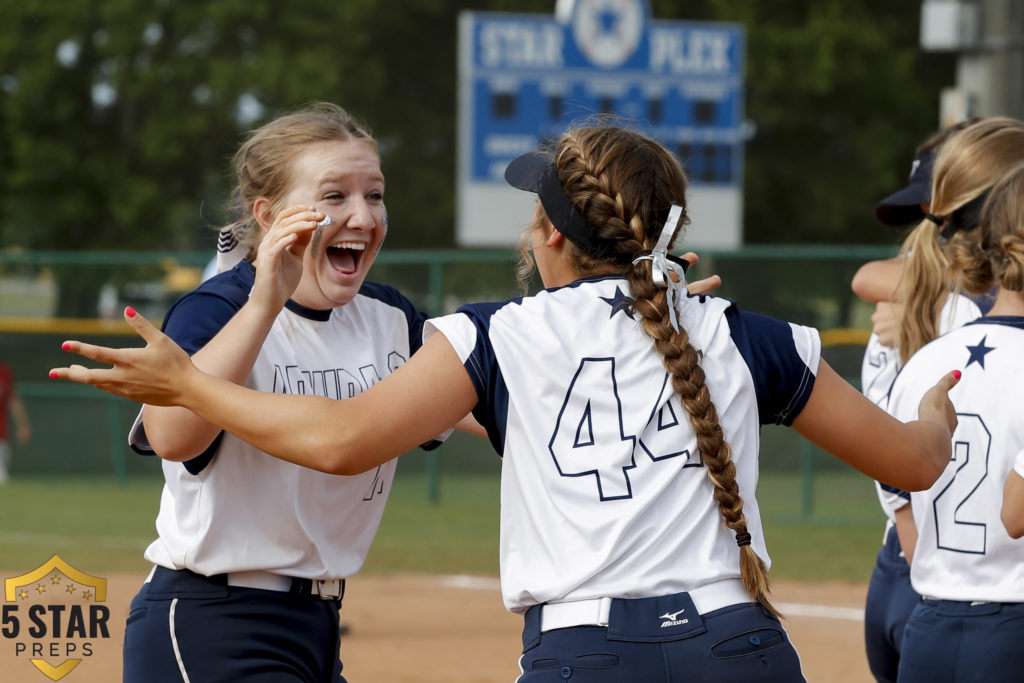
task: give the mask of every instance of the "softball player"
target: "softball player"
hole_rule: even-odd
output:
[[[379,524],[396,467],[390,460],[364,473],[341,478],[275,459],[182,408],[144,407],[132,432],[131,443],[139,452],[161,455],[165,482],[156,524],[159,536],[144,553],[155,568],[130,607],[124,647],[124,681],[340,681],[339,612],[346,579],[360,569]],[[322,103],[282,117],[254,132],[236,155],[240,223],[231,227],[250,257],[176,301],[166,316],[164,328],[206,371],[260,391],[346,399],[365,391],[404,363],[419,346],[425,316],[393,288],[364,281],[385,236],[384,185],[375,142],[340,108]],[[304,252],[289,253],[295,225],[317,228],[312,244]]]
[[[1023,164],[991,189],[981,217],[981,228],[952,242],[954,267],[967,291],[984,292],[994,282],[1000,286],[995,305],[985,316],[929,343],[909,360],[893,385],[890,409],[897,418],[913,418],[915,405],[935,367],[958,363],[963,367],[963,379],[950,395],[957,410],[958,425],[953,435],[953,459],[933,487],[910,495],[917,536],[911,563],[911,581],[923,600],[915,607],[906,630],[899,670],[899,682],[983,681],[1000,683],[1020,680],[1024,661],[1024,541],[1011,539],[1001,520],[1004,485],[1024,447],[1024,429],[1019,415],[1024,383],[1024,170]],[[951,220],[951,212],[935,211],[942,222]],[[969,143],[983,144],[980,134]]]
[[[905,493],[877,482],[875,486],[886,520],[882,543],[870,579],[865,608],[865,643],[869,669],[879,683],[895,683],[904,629],[914,607],[920,599],[910,584],[910,569],[898,538],[897,517],[905,518],[902,523],[912,525]],[[873,322],[890,321],[894,299],[900,302],[932,296],[945,299],[940,309],[926,309],[935,330],[940,335],[982,315],[980,304],[990,306],[989,297],[980,297],[977,302],[961,294],[928,287],[911,287],[904,291],[899,288],[903,261],[901,257],[887,261],[866,263],[855,276],[852,286],[856,293],[877,304]],[[979,120],[971,119],[938,131],[918,147],[907,186],[883,199],[875,206],[875,216],[884,224],[896,226],[923,220],[930,203],[933,165],[939,149],[951,136]],[[884,343],[878,333],[871,333],[862,362],[861,385],[864,395],[885,409],[889,390],[901,363],[900,353],[893,345]],[[924,262],[918,276],[951,288],[944,260],[933,259]],[[913,320],[905,320],[906,325],[920,324]],[[930,231],[934,226],[930,222],[923,228]],[[912,233],[906,243],[911,244]]]
[[[179,402],[277,457],[328,471],[348,474],[373,469],[472,408],[503,461],[501,488],[501,584],[506,607],[525,616],[520,681],[803,681],[798,657],[767,598],[767,553],[755,496],[759,425],[785,423],[864,472],[915,489],[928,486],[948,461],[952,409],[944,393],[956,380],[948,373],[923,401],[919,420],[900,424],[868,401],[820,359],[820,337],[811,329],[743,312],[727,300],[685,295],[680,265],[667,253],[685,222],[686,179],[678,162],[657,142],[622,128],[599,126],[568,131],[553,154],[533,153],[512,162],[505,176],[513,185],[537,193],[540,202],[524,238],[546,287],[542,293],[501,303],[470,305],[427,324],[425,345],[402,368],[359,397],[340,402],[259,394],[196,372],[185,355],[136,314],[128,318],[150,343],[146,350],[112,350],[69,342],[69,349],[119,366],[113,370],[58,369],[53,374],[156,403]]]

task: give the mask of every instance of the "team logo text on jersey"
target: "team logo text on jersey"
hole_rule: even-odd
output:
[[[320,370],[307,370],[295,365],[285,365],[275,364],[273,393],[278,393],[322,396],[334,399],[350,398],[361,393],[378,383],[383,377],[374,364],[361,365],[355,372],[344,368],[332,368]],[[378,466],[369,488],[363,497],[363,501],[372,501],[375,496],[384,494],[384,480],[382,476],[382,466]],[[394,350],[387,355],[387,370],[392,373],[405,362],[406,358]]]
[[[689,623],[689,619],[684,618],[680,620],[679,615],[685,612],[685,608],[675,612],[662,614],[659,618],[665,620],[660,625],[661,628],[682,625]]]
[[[274,365],[274,376],[273,393],[308,395],[315,395],[335,399],[350,398],[367,390],[382,379],[382,375],[376,366],[371,363],[352,370],[345,368],[331,368],[315,370],[305,369],[295,365]],[[395,350],[387,355],[387,372],[395,372],[407,359]]]
[[[77,570],[55,554],[39,567],[23,575],[5,579],[0,635],[12,646],[15,658],[20,661],[26,660],[44,676],[54,681],[62,679],[76,669],[83,660],[93,655],[97,640],[109,639],[109,608],[101,603],[106,600],[106,580]]]

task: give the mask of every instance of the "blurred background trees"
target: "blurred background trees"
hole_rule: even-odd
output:
[[[366,121],[379,140],[387,180],[391,248],[451,247],[454,243],[457,16],[463,10],[553,14],[555,0],[405,0],[386,4],[372,0],[307,0],[293,4],[273,0],[181,2],[166,0],[0,0],[0,248],[63,250],[116,249],[213,250],[213,228],[223,224],[230,185],[230,157],[247,130],[284,111],[315,99],[338,102]],[[875,223],[872,203],[903,184],[915,145],[938,125],[939,89],[953,81],[953,58],[923,53],[918,46],[920,3],[878,0],[650,0],[655,19],[739,22],[747,28],[746,115],[754,132],[745,149],[745,243],[897,243],[899,236]],[[60,312],[65,315],[76,308],[71,291]],[[86,281],[75,286],[94,301]]]

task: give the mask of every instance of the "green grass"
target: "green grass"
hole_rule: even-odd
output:
[[[86,572],[145,571],[142,551],[155,536],[154,523],[162,481],[154,478],[136,478],[121,486],[111,478],[16,478],[0,490],[0,569],[27,569],[40,565],[54,553]],[[772,576],[777,579],[867,581],[881,541],[883,519],[870,481],[856,473],[839,471],[816,473],[811,511],[804,504],[804,485],[797,474],[762,473],[758,494],[769,550],[773,559]],[[372,574],[403,573],[460,573],[498,575],[498,474],[443,474],[441,481],[441,500],[437,504],[428,502],[426,478],[421,472],[399,470],[380,530],[363,571]]]
[[[143,571],[148,567],[141,554],[155,535],[155,521],[162,481],[154,478],[138,479],[121,486],[112,478],[75,477],[13,479],[0,490],[0,568],[32,569],[56,553],[68,562],[86,572]]]

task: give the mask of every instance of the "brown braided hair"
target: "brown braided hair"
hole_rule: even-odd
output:
[[[725,526],[735,532],[740,552],[740,572],[743,583],[753,598],[775,613],[768,597],[767,567],[752,547],[735,476],[737,472],[700,364],[701,354],[691,343],[686,329],[675,330],[670,321],[666,291],[653,283],[650,260],[633,263],[635,258],[652,253],[673,203],[685,209],[672,240],[673,244],[688,221],[685,213],[687,180],[681,165],[662,145],[643,135],[615,125],[572,129],[560,137],[553,153],[560,181],[569,199],[602,241],[615,245],[610,256],[597,256],[568,243],[567,247],[580,273],[619,272],[628,278],[635,312],[642,316],[642,328],[651,337],[694,428],[701,456],[714,490],[714,496]]]

